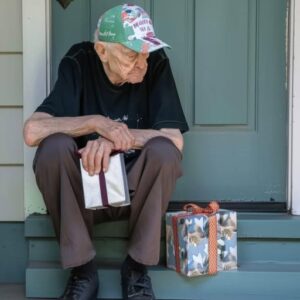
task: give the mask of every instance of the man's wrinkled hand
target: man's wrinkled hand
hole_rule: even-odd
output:
[[[124,151],[128,151],[126,150],[132,149],[135,143],[135,139],[131,133],[130,132],[126,124],[120,122],[114,121],[108,118],[101,119],[102,123],[98,131],[99,134],[109,140],[114,144],[114,148],[115,150]]]
[[[83,168],[88,172],[91,177],[95,174],[99,174],[102,169],[105,173],[108,170],[110,155],[113,150],[115,150],[114,145],[112,142],[104,138],[99,138],[96,140],[88,141],[85,147],[79,150],[79,152],[81,155]]]

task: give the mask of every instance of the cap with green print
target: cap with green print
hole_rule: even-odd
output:
[[[138,6],[129,4],[124,4],[112,8],[105,12],[100,18],[97,25],[98,33],[98,39],[102,41],[115,43],[119,43],[137,52],[143,53],[152,52],[161,48],[166,47],[170,48],[170,46],[159,39],[155,35],[151,19],[144,9]]]

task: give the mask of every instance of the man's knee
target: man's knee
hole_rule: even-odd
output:
[[[57,133],[49,136],[42,141],[39,146],[36,155],[34,162],[34,169],[36,165],[41,163],[44,165],[42,166],[54,164],[58,162],[62,162],[71,155],[75,155],[77,148],[76,144],[73,138],[65,134],[61,133]]]
[[[144,148],[147,154],[147,156],[151,163],[152,163],[156,166],[165,167],[165,168],[172,167],[170,168],[178,167],[180,166],[181,160],[181,153],[170,139],[163,137],[157,137],[150,140],[145,144]]]

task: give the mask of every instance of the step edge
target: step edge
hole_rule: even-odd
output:
[[[284,219],[276,219],[273,213],[271,219],[266,217],[269,215],[263,214],[262,219],[257,219],[258,214],[253,214],[254,218],[250,219],[246,218],[238,219],[238,229],[237,227],[238,238],[254,238],[263,239],[268,238],[291,239],[300,239],[300,231],[296,229],[300,227],[300,217],[291,216],[286,214],[276,214],[279,216],[284,217]],[[25,221],[25,237],[30,238],[36,238],[43,237],[54,238],[55,236],[51,221],[49,215],[30,215]],[[112,222],[105,222],[101,224],[96,224],[94,232],[94,238],[110,238],[128,238],[128,232],[127,227],[128,221],[119,220]],[[164,238],[164,226],[162,226],[162,235]],[[114,224],[113,229],[110,228],[112,223]]]

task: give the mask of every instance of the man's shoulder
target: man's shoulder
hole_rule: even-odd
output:
[[[167,55],[164,50],[165,49],[160,49],[151,53],[150,54],[148,61],[148,72],[149,78],[151,78],[153,74],[159,72],[156,70],[162,70],[160,69],[164,68],[169,65],[169,60]]]
[[[165,49],[160,49],[151,53],[150,54],[149,58],[149,62],[154,64],[159,63],[163,61],[168,59],[167,55],[164,50]]]
[[[90,59],[88,58],[96,56],[95,55],[94,44],[91,42],[83,42],[72,45],[62,58],[60,64],[60,68],[69,69],[75,68],[81,72],[85,66],[89,64]]]
[[[63,58],[69,58],[75,60],[79,62],[83,56],[84,57],[85,57],[94,53],[94,44],[91,42],[83,42],[75,44],[74,45],[70,47],[70,48],[66,53]]]

